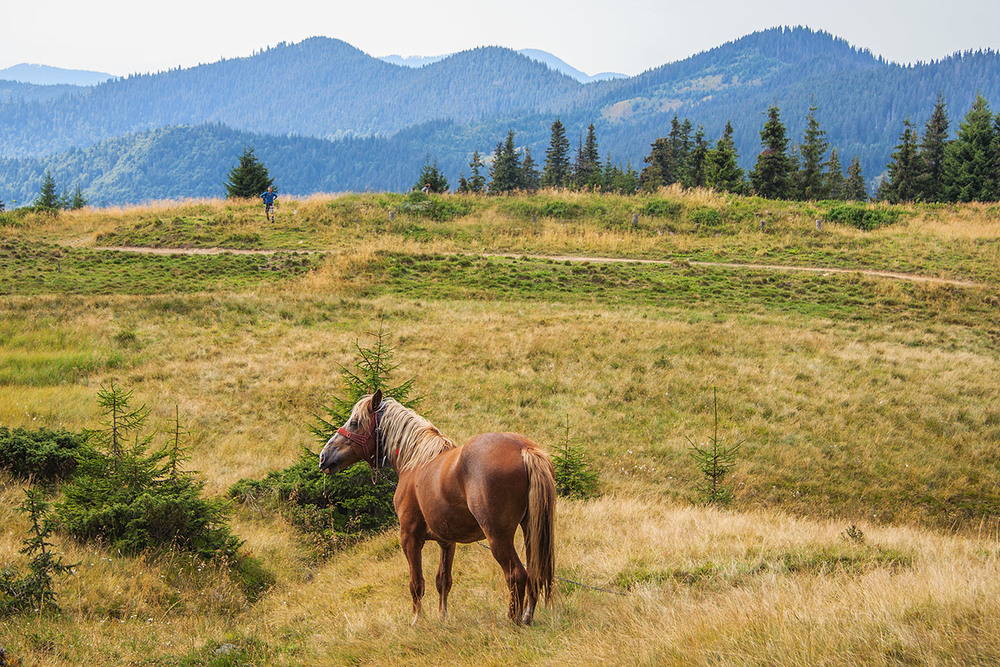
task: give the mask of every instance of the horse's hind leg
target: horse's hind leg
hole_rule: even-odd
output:
[[[490,548],[494,557],[504,571],[505,579],[510,591],[510,601],[508,617],[516,623],[521,623],[526,587],[528,578],[527,573],[520,560],[514,547],[513,535],[500,538],[489,536]]]
[[[456,547],[455,543],[440,542],[441,551],[439,568],[436,577],[436,585],[439,595],[439,611],[442,619],[447,618],[447,600],[452,584],[452,568]]]
[[[526,625],[531,625],[533,621],[533,615],[536,605],[538,597],[538,592],[533,582],[532,578],[529,574],[527,581],[525,600],[521,622]],[[529,541],[525,540],[526,560],[530,565],[532,561]],[[526,526],[528,522],[527,516],[521,523],[523,535],[528,536],[528,530]]]

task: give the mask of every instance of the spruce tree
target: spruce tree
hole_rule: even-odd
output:
[[[81,209],[87,205],[88,201],[83,195],[81,186],[77,184],[72,196],[69,206],[70,210],[77,210]]]
[[[826,183],[826,197],[836,200],[844,200],[845,180],[837,149],[833,147],[829,159],[825,165],[825,171],[824,176]]]
[[[910,202],[916,200],[919,194],[920,157],[918,153],[916,134],[910,119],[906,118],[904,122],[904,130],[900,137],[900,141],[891,157],[891,162],[887,165],[888,173],[887,179],[882,182],[878,192],[878,198],[891,203]]]
[[[720,191],[742,193],[745,189],[744,170],[738,166],[738,157],[733,138],[733,127],[728,120],[724,132],[713,149],[708,153],[706,171],[706,185]]]
[[[239,159],[239,163],[230,170],[229,179],[225,185],[228,198],[256,198],[274,184],[274,179],[269,176],[267,168],[254,154],[254,147],[247,147]]]
[[[525,190],[529,192],[535,192],[539,189],[541,182],[541,175],[538,170],[532,157],[529,146],[524,148],[524,158],[522,164],[522,185]]]
[[[948,144],[945,157],[946,183],[947,200],[959,202],[996,200],[1000,189],[998,167],[997,132],[993,115],[985,98],[980,94],[960,125],[956,139]]]
[[[935,202],[942,201],[945,196],[945,156],[948,139],[949,122],[947,116],[943,94],[939,93],[934,110],[926,125],[920,148],[921,164],[921,172],[919,178],[919,190],[923,201]]]
[[[602,185],[603,177],[599,155],[595,128],[592,122],[587,129],[586,138],[582,141],[577,158],[574,177],[577,187],[584,188],[598,188]]]
[[[485,166],[478,151],[474,151],[472,158],[469,164],[471,171],[471,175],[468,180],[468,191],[472,193],[481,193],[485,191],[486,187],[486,178],[482,172]]]
[[[844,185],[844,199],[848,201],[866,201],[868,197],[867,187],[863,176],[859,156],[854,156],[847,170],[847,179]]]
[[[797,181],[799,198],[805,200],[819,200],[827,197],[827,180],[822,172],[823,158],[829,145],[825,138],[825,131],[821,130],[815,115],[817,108],[814,104],[810,107],[807,117],[807,125],[803,135],[803,141],[799,148],[802,163],[798,175]]]
[[[449,188],[449,184],[443,173],[439,170],[436,161],[432,164],[426,162],[412,188],[414,190],[422,190],[426,185],[431,193],[440,194],[447,192]]]
[[[523,187],[523,174],[521,164],[515,148],[513,131],[509,131],[505,141],[497,144],[494,154],[493,162],[490,168],[491,181],[489,187],[490,194],[504,194],[513,192]]]
[[[704,137],[704,128],[700,125],[694,135],[694,143],[688,158],[688,167],[687,171],[688,181],[688,187],[704,187],[706,184],[706,179],[707,161],[710,148]]]
[[[569,141],[566,137],[565,128],[558,118],[551,125],[551,132],[550,145],[546,152],[546,157],[541,184],[545,187],[568,187],[570,178]]]
[[[678,174],[678,179],[684,188],[689,188],[694,186],[691,160],[691,156],[694,146],[692,139],[693,126],[690,120],[686,118],[680,125],[677,140]]]
[[[40,186],[39,194],[34,203],[35,208],[54,213],[62,207],[62,200],[58,193],[54,177],[46,170]]]
[[[762,150],[750,175],[750,179],[754,189],[759,196],[772,199],[788,199],[792,194],[793,162],[787,153],[788,145],[785,127],[780,119],[780,111],[775,105],[767,110],[768,118],[760,133]]]

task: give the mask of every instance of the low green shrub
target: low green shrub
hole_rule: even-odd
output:
[[[703,226],[707,228],[715,227],[719,226],[721,219],[721,215],[718,209],[706,207],[697,207],[688,212],[688,217],[689,221],[696,225]]]
[[[428,195],[418,190],[406,195],[405,200],[396,206],[396,210],[401,213],[442,222],[465,216],[472,212],[472,205],[467,201],[450,196],[434,195]]]
[[[832,208],[826,213],[827,221],[845,224],[863,230],[868,231],[893,224],[900,218],[900,211],[888,208],[873,208],[860,204],[843,204]]]
[[[558,200],[550,200],[541,205],[539,212],[541,216],[559,219],[580,218],[584,211],[583,207],[580,204]]]
[[[6,427],[0,427],[0,469],[5,470],[22,479],[31,478],[37,482],[48,483],[67,478],[76,471],[79,459],[83,454],[86,444],[83,436],[62,430],[57,431],[46,429],[31,430],[20,428],[11,430]]]
[[[676,201],[659,199],[655,199],[647,202],[641,209],[641,213],[647,216],[672,219],[678,217],[683,208],[682,204]]]
[[[98,391],[98,402],[104,410],[103,428],[85,432],[90,446],[56,509],[62,529],[77,540],[97,542],[129,554],[166,549],[186,550],[205,558],[234,558],[241,543],[231,532],[227,520],[226,500],[201,498],[202,484],[178,468],[183,458],[179,443],[180,425],[176,426],[174,446],[147,455],[150,438],[141,436],[149,411],[144,405],[134,410],[129,406],[132,394],[111,383]]]
[[[391,468],[381,468],[379,481],[375,485],[367,463],[359,463],[332,476],[319,471],[318,455],[306,448],[298,460],[286,469],[271,472],[261,480],[241,479],[229,489],[228,496],[237,502],[268,506],[283,515],[295,526],[315,540],[321,557],[337,549],[343,543],[381,530],[397,521],[392,501],[397,478]],[[345,396],[331,398],[331,405],[323,408],[324,416],[316,415],[316,422],[310,428],[318,443],[326,443],[347,420],[353,407],[361,397],[379,388],[385,395],[413,408],[420,398],[410,398],[412,379],[394,387],[389,384],[390,373],[397,367],[392,363],[393,351],[381,326],[372,336],[376,339],[370,348],[355,344],[358,355],[352,370],[342,366],[340,373]]]
[[[29,536],[24,540],[20,553],[30,556],[27,574],[22,576],[13,566],[0,569],[0,618],[23,612],[43,612],[46,607],[58,611],[52,576],[71,572],[72,566],[64,565],[60,556],[56,556],[48,539],[52,529],[52,523],[48,515],[49,503],[43,499],[41,491],[28,488],[25,500],[19,508],[30,520]]]
[[[592,498],[598,495],[598,474],[579,445],[570,441],[568,426],[562,442],[556,446],[552,460],[554,468],[557,495],[561,496],[582,499]]]

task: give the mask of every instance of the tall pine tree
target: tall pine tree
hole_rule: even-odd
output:
[[[878,198],[891,203],[910,202],[916,200],[919,195],[920,157],[918,151],[916,134],[910,119],[906,118],[904,122],[904,130],[900,137],[900,141],[891,157],[891,162],[887,165],[888,176],[882,183],[878,191]]]
[[[824,175],[826,188],[826,197],[836,200],[841,200],[845,198],[845,179],[837,148],[831,149],[830,157],[825,166],[825,171]]]
[[[1000,193],[1000,172],[998,168],[997,127],[987,100],[980,94],[960,125],[956,139],[948,144],[945,157],[946,183],[946,195],[949,200],[958,202],[981,201],[995,201]]]
[[[551,133],[550,144],[546,152],[546,158],[541,183],[543,187],[568,187],[571,174],[569,153],[570,145],[566,135],[565,128],[558,117],[551,126]]]
[[[600,188],[603,182],[603,173],[601,167],[595,128],[592,122],[587,129],[586,137],[582,142],[577,159],[574,177],[577,187],[595,189]]]
[[[39,209],[54,213],[62,208],[62,199],[58,193],[54,177],[46,170],[40,186],[39,194],[34,203],[34,206]]]
[[[706,161],[706,185],[720,191],[742,193],[745,189],[744,170],[738,166],[738,157],[733,137],[733,126],[728,120],[724,132],[713,149],[709,151]]]
[[[229,178],[225,186],[228,198],[256,198],[274,184],[274,179],[269,176],[267,168],[254,154],[254,147],[247,147],[239,159],[238,164],[229,171]]]
[[[524,150],[524,157],[521,168],[522,172],[522,187],[529,192],[535,192],[539,189],[541,182],[541,176],[531,155],[530,148],[526,146]]]
[[[866,201],[868,197],[867,185],[863,176],[859,156],[854,156],[847,170],[847,178],[844,185],[844,199],[850,201]]]
[[[750,175],[750,180],[757,195],[771,199],[788,199],[792,194],[793,162],[788,153],[788,143],[785,127],[780,119],[780,111],[775,105],[767,110],[768,118],[760,132],[762,151],[758,156],[755,166]]]
[[[515,147],[513,131],[509,131],[506,140],[497,144],[490,170],[491,180],[488,191],[492,194],[503,194],[510,193],[523,188],[523,176],[521,164]]]
[[[926,125],[920,148],[921,168],[918,187],[921,197],[924,201],[935,202],[942,201],[945,197],[945,156],[948,139],[949,124],[943,95],[939,93],[934,110]]]
[[[825,131],[821,130],[815,115],[817,108],[814,104],[810,107],[802,143],[799,147],[799,153],[801,157],[801,167],[797,176],[798,198],[805,200],[819,200],[827,197],[827,180],[822,172],[823,158],[829,145],[825,138]]]

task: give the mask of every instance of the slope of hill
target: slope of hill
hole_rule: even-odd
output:
[[[0,103],[15,101],[19,102],[52,100],[67,95],[79,94],[87,90],[87,88],[75,85],[63,84],[42,85],[5,80],[0,80]]]
[[[220,124],[161,128],[110,139],[85,149],[73,149],[41,158],[0,159],[0,197],[7,203],[29,204],[36,198],[43,175],[49,170],[61,191],[72,191],[79,185],[85,197],[94,205],[131,204],[157,200],[224,196],[228,173],[245,147],[251,146],[270,171],[281,193],[307,194],[314,192],[404,190],[411,186],[426,158],[424,147],[430,143],[461,142],[453,136],[461,128],[447,121],[433,121],[404,130],[393,137],[349,137],[334,141],[303,137],[264,135],[234,130]],[[457,173],[463,165],[464,156],[438,162],[447,173]]]

